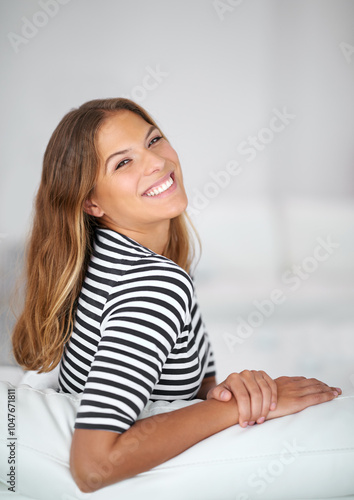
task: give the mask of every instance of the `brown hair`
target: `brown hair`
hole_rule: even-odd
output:
[[[151,116],[141,107],[132,101],[124,98],[92,100],[65,115],[50,138],[44,157],[41,181],[36,198],[34,220],[27,253],[25,301],[23,311],[15,326],[12,337],[13,352],[16,360],[23,368],[43,372],[51,371],[60,361],[65,343],[69,340],[72,330],[77,302],[92,250],[94,227],[98,225],[96,219],[83,211],[83,204],[94,187],[97,177],[99,160],[96,145],[97,132],[104,119],[111,114],[121,110],[129,110],[141,116],[147,123],[157,126]],[[189,272],[194,255],[192,240],[186,221],[187,215],[184,213],[171,220],[169,240],[165,250],[164,255]]]

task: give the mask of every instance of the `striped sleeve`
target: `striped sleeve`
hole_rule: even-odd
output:
[[[210,377],[214,376],[215,378],[216,374],[215,359],[213,350],[211,346],[210,344],[209,355],[208,363],[204,377]]]
[[[167,358],[176,344],[185,324],[190,320],[190,308],[193,291],[193,286],[187,274],[173,264],[159,262],[145,267],[141,272],[135,269],[131,274],[127,273],[117,287],[112,287],[102,314],[101,335],[85,386],[79,410],[76,419],[75,428],[108,430],[123,433],[134,423],[148,401],[159,379]]]

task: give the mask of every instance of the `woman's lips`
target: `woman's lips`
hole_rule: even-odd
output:
[[[143,196],[154,197],[160,196],[161,195],[168,191],[170,191],[173,186],[175,186],[175,178],[173,172],[171,172],[155,183],[148,188],[143,194]]]

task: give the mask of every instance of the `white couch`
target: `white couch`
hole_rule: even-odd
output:
[[[0,382],[0,497],[43,500],[76,500],[88,498],[92,500],[166,500],[251,500],[350,499],[354,499],[354,394],[345,394],[330,402],[309,408],[300,413],[266,422],[262,425],[244,429],[236,425],[205,440],[171,460],[145,473],[89,494],[83,494],[76,486],[69,471],[69,452],[75,417],[81,395],[70,395],[56,392],[54,375],[39,376],[29,372],[17,387],[7,382]],[[8,491],[7,476],[10,466],[8,461],[12,439],[8,439],[8,422],[7,401],[8,389],[15,388],[16,398],[16,463],[15,478],[17,497]],[[177,409],[185,405],[195,404],[196,400],[191,402],[165,402],[149,403],[140,418]]]

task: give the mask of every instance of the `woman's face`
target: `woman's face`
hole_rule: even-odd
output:
[[[182,172],[177,154],[166,139],[162,137],[159,129],[149,124],[138,115],[130,111],[122,110],[106,119],[98,132],[97,143],[100,160],[98,179],[91,197],[85,204],[85,210],[92,215],[100,217],[105,226],[125,234],[132,232],[145,233],[169,227],[169,221],[183,212],[187,205],[187,199],[183,184]]]

